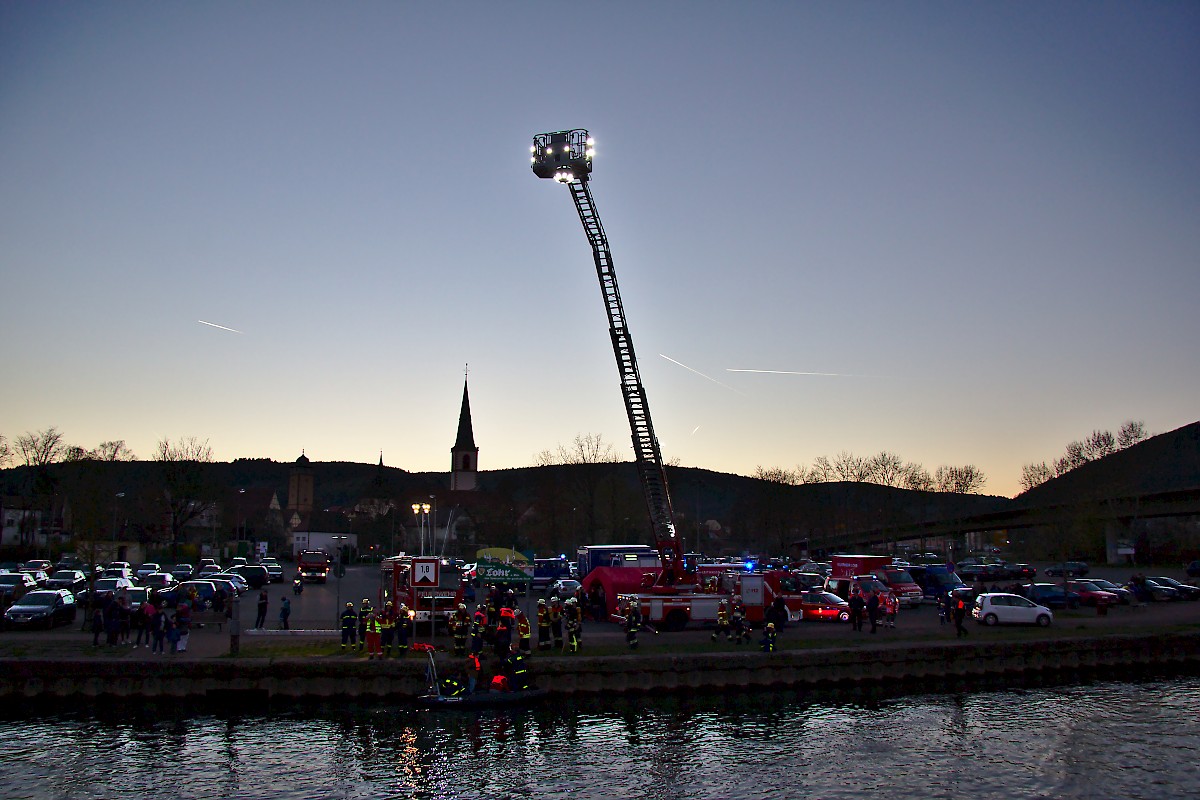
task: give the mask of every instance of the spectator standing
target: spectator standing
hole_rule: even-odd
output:
[[[970,635],[968,631],[963,624],[967,611],[967,602],[965,598],[961,596],[950,595],[950,601],[952,608],[952,613],[957,638]]]
[[[862,597],[861,593],[853,592],[848,600],[849,610],[849,618],[852,626],[852,630],[856,632],[861,632],[863,625],[863,615],[865,607],[865,602]]]
[[[257,613],[254,626],[256,630],[264,628],[268,609],[269,599],[267,589],[263,588],[259,594],[257,604]]]
[[[288,598],[282,597],[280,603],[280,612],[279,616],[281,629],[285,630],[289,629],[290,607],[290,602]]]
[[[870,633],[875,634],[877,631],[878,621],[880,614],[880,608],[881,604],[879,594],[877,589],[872,589],[869,594],[866,601],[866,606],[867,616],[871,626]]]
[[[894,630],[897,613],[899,606],[899,601],[894,591],[890,590],[882,597],[884,615],[885,627]]]
[[[166,636],[167,624],[167,616],[164,608],[157,608],[150,620],[149,625],[152,642],[151,645],[152,654],[156,652],[161,656],[164,651],[164,644]]]
[[[177,641],[176,652],[186,652],[190,637],[190,633],[192,617],[192,606],[188,603],[181,603],[177,609],[175,616],[175,625],[177,636]]]
[[[134,648],[142,646],[144,636],[146,646],[150,646],[152,635],[151,625],[156,609],[151,599],[147,598],[133,615],[133,626],[137,632]]]

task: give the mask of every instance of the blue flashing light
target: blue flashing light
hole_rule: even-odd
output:
[[[756,564],[753,560],[747,560],[744,565],[744,570],[748,572],[752,572],[755,568]]]

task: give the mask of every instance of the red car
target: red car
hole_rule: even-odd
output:
[[[1084,605],[1095,606],[1102,604],[1110,606],[1120,603],[1120,598],[1117,594],[1106,591],[1088,581],[1067,581],[1067,590],[1079,594],[1079,602]]]
[[[799,613],[802,620],[809,621],[849,621],[849,604],[831,592],[814,591],[800,594],[799,609],[791,608],[793,615]]]

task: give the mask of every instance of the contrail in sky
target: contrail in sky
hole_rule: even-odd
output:
[[[744,393],[705,374],[671,358],[662,353],[658,354],[663,358],[708,380],[713,382],[738,394],[745,396]]]
[[[243,332],[238,330],[213,323],[202,320],[198,320],[199,323],[212,327],[231,332],[239,334],[243,334]]]
[[[871,377],[871,376],[837,373],[811,372],[756,369],[742,369],[728,368],[725,370],[729,372],[749,373],[812,376],[851,377]]]

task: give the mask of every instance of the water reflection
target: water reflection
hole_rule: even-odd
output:
[[[916,796],[921,798],[982,797],[1052,797],[1143,796],[1182,797],[1200,787],[1199,679],[1183,678],[1163,681],[918,697],[834,699],[785,693],[659,699],[594,699],[519,713],[449,714],[373,706],[291,706],[216,711],[150,705],[55,712],[33,721],[0,719],[0,795],[6,798],[88,798],[165,795],[183,798],[571,798],[624,796],[647,800],[691,800],[695,798]]]

